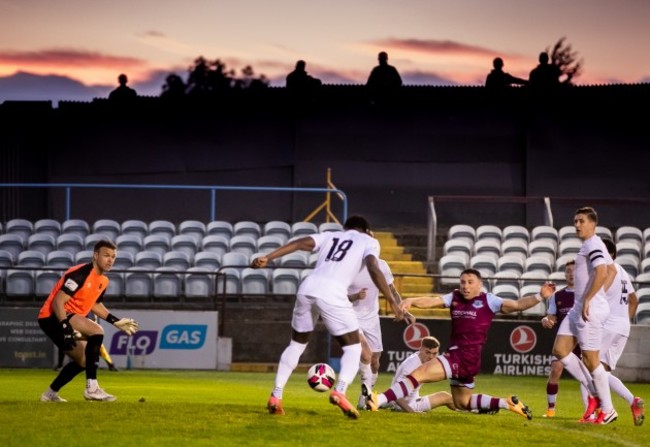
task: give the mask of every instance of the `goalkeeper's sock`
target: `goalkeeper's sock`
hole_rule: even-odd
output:
[[[84,371],[85,368],[81,366],[74,361],[70,361],[64,366],[59,373],[50,386],[53,391],[57,392],[64,386],[68,383],[81,372]]]
[[[86,379],[93,379],[93,380],[97,378],[97,370],[99,362],[99,356],[100,348],[103,342],[103,334],[90,335],[92,336],[87,337],[87,343],[85,348],[86,366]]]

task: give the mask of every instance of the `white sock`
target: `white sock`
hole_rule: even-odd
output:
[[[358,372],[362,348],[360,343],[358,343],[342,347],[343,353],[340,362],[340,370],[336,384],[335,390],[344,394],[346,393],[347,388],[353,381]]]
[[[619,378],[608,372],[608,378],[610,389],[625,400],[629,404],[627,405],[632,405],[634,399],[634,395],[631,392],[623,383]]]
[[[592,372],[593,381],[599,398],[600,399],[602,411],[606,413],[610,413],[613,409],[613,405],[609,385],[608,373],[604,368],[602,364],[599,364],[597,368]]]
[[[588,407],[588,403],[589,393],[587,389],[581,383],[580,387],[581,395],[585,411],[586,411]]]
[[[375,386],[377,382],[379,373],[377,372],[373,372],[372,375],[371,384],[371,388],[369,389],[374,389]]]
[[[586,368],[581,368],[582,361],[572,352],[560,360],[564,366],[567,371],[577,380],[584,386],[588,389],[593,388],[593,381],[590,375],[585,374]]]
[[[372,388],[372,382],[373,376],[370,364],[364,364],[362,361],[359,366],[359,372],[361,383],[366,385],[366,386],[370,391]]]
[[[293,371],[294,371],[303,352],[304,352],[308,344],[303,344],[292,340],[282,353],[278,366],[278,368],[275,379],[275,386],[272,392],[272,395],[280,399],[282,398],[282,392]]]

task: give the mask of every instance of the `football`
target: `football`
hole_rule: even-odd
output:
[[[325,363],[317,363],[310,367],[307,373],[307,382],[312,389],[318,392],[324,392],[330,390],[333,386],[336,380],[336,375],[332,367]]]

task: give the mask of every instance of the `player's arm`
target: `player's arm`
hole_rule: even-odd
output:
[[[399,306],[403,300],[401,296],[397,290],[394,285],[394,283],[390,283],[389,286],[392,295],[395,300]],[[404,314],[404,318],[407,323],[408,324],[412,324],[416,322],[416,318],[410,312],[406,311]]]
[[[138,331],[139,327],[138,322],[131,318],[121,318],[114,315],[108,311],[104,304],[100,302],[96,302],[91,309],[92,313],[108,322],[124,332],[128,335],[133,335]]]
[[[288,243],[263,256],[258,257],[251,262],[251,267],[256,268],[263,268],[267,266],[270,261],[290,253],[301,250],[311,252],[315,247],[315,242],[313,238],[307,236]]]
[[[411,307],[422,308],[442,308],[446,306],[442,298],[438,296],[424,296],[422,297],[415,297],[404,299],[400,304],[400,306],[404,311],[408,311]]]
[[[635,317],[637,309],[639,302],[638,298],[635,292],[630,292],[628,295],[628,312],[629,318],[631,321]]]
[[[354,302],[360,300],[365,299],[365,298],[367,294],[367,288],[363,288],[358,291],[358,292],[351,294],[347,295],[350,302]]]
[[[587,321],[589,316],[589,304],[591,300],[595,295],[604,285],[607,279],[609,272],[608,268],[606,264],[599,264],[594,268],[593,273],[593,278],[590,282],[590,286],[586,293],[585,292],[582,312],[582,316],[585,321]]]
[[[389,302],[395,314],[395,318],[398,320],[404,320],[404,313],[395,299],[381,270],[377,258],[373,255],[367,255],[364,259],[365,264],[372,280],[379,290]]]
[[[58,321],[61,322],[67,318],[67,316],[64,305],[71,299],[71,296],[67,294],[63,291],[59,290],[56,294],[53,300],[52,305],[52,309]]]
[[[541,288],[539,293],[534,295],[528,295],[517,300],[507,299],[503,299],[501,308],[501,312],[506,313],[521,311],[531,308],[538,304],[538,303],[548,299],[555,291],[555,284],[551,283],[545,283]]]

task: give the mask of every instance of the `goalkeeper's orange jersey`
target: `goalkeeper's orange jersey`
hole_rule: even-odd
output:
[[[85,316],[89,313],[96,302],[101,301],[109,282],[108,277],[102,274],[98,274],[93,267],[93,262],[86,264],[80,264],[72,267],[66,271],[56,284],[48,297],[39,312],[38,318],[46,318],[52,316],[52,303],[54,298],[60,290],[71,297],[64,306],[66,313],[71,313]]]

